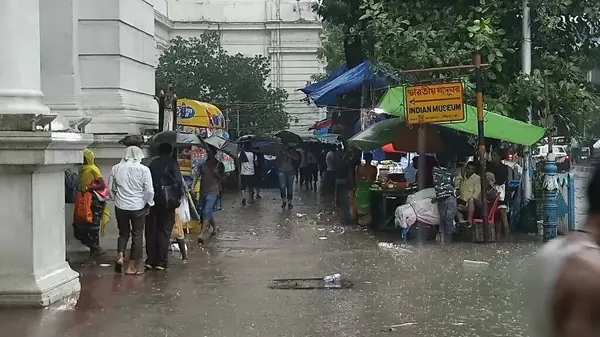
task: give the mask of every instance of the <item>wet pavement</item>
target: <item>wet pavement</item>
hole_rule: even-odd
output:
[[[399,236],[374,234],[363,230],[342,227],[329,202],[311,191],[300,192],[293,210],[281,210],[275,191],[266,191],[262,200],[242,208],[234,196],[225,201],[224,210],[216,214],[222,230],[218,238],[203,250],[191,242],[190,264],[182,265],[176,252],[172,254],[172,269],[166,272],[152,272],[140,277],[114,276],[111,267],[81,267],[83,289],[79,298],[71,298],[44,309],[0,309],[0,324],[6,336],[37,337],[72,336],[133,336],[405,336],[524,336],[520,285],[526,257],[534,252],[538,244],[531,242],[487,244],[402,244]],[[353,289],[307,290],[277,290],[268,288],[269,281],[278,278],[318,277],[338,272],[354,282]],[[489,268],[477,271],[463,268],[464,259],[490,262]],[[577,179],[578,186],[586,181],[583,175]]]

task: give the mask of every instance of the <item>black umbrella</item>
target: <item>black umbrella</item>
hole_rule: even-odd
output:
[[[287,130],[283,130],[274,134],[274,136],[280,138],[283,143],[288,144],[292,143],[294,144],[298,144],[302,142],[302,137],[293,132]]]
[[[252,141],[258,138],[257,137],[257,136],[250,134],[239,137],[236,141],[236,143],[241,144],[239,143],[244,143]]]
[[[195,134],[177,131],[163,131],[153,136],[148,142],[149,145],[153,147],[159,145],[163,143],[168,143],[175,147],[183,147],[195,145],[205,147],[204,141]]]
[[[225,153],[234,158],[237,158],[239,151],[238,145],[231,141],[222,137],[214,135],[204,139],[205,143]]]

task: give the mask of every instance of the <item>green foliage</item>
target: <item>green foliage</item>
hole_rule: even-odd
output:
[[[317,51],[317,56],[319,60],[325,63],[324,73],[311,75],[311,80],[316,82],[323,80],[346,64],[344,53],[344,47],[343,42],[345,38],[345,34],[341,26],[329,23],[324,23],[324,34],[320,35],[321,42],[321,46]]]
[[[286,129],[289,125],[289,117],[285,109],[284,104],[288,96],[285,90],[273,87],[267,83],[270,73],[270,60],[262,56],[247,57],[240,54],[230,55],[220,46],[219,34],[211,32],[206,32],[199,38],[184,39],[180,37],[172,40],[169,47],[160,58],[156,73],[156,85],[157,91],[172,85],[179,97],[199,100],[215,104],[225,113],[229,115],[231,131],[237,129],[237,114],[239,113],[240,134],[264,134],[275,130]]]
[[[594,89],[587,81],[587,70],[592,69],[600,54],[597,41],[600,37],[600,0],[531,0],[532,74],[524,75],[521,71],[521,44],[522,38],[521,1],[501,0],[459,0],[451,2],[440,0],[397,1],[393,0],[363,0],[355,9],[356,1],[350,1],[347,8],[340,5],[340,1],[324,0],[319,12],[325,21],[339,26],[341,31],[351,31],[364,40],[370,37],[373,44],[372,61],[380,67],[391,69],[410,69],[472,64],[474,52],[479,52],[491,67],[484,71],[486,109],[525,121],[528,105],[533,107],[534,121],[545,126],[552,120],[561,133],[576,135],[583,131],[584,126],[598,125],[598,97]],[[473,73],[451,71],[446,73],[431,73],[407,77],[407,81],[414,82],[437,80],[441,78],[462,78],[467,84],[466,89],[467,101],[474,101]],[[552,119],[546,116],[544,100],[544,81],[548,82]],[[350,7],[355,11],[351,13],[345,11]],[[358,22],[353,21],[358,15]]]

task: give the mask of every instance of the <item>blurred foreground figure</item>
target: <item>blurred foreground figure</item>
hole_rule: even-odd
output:
[[[528,276],[525,294],[528,298],[530,319],[528,323],[532,337],[596,337],[600,335],[600,165],[595,170],[587,188],[588,210],[587,219],[584,227],[564,237],[558,238],[547,243],[540,251],[533,262]]]

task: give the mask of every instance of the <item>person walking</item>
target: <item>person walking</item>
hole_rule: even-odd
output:
[[[118,257],[115,267],[115,273],[122,273],[125,254],[130,236],[132,240],[128,266],[126,271],[126,275],[140,275],[144,273],[139,268],[138,262],[142,257],[142,237],[144,229],[144,225],[149,208],[154,204],[154,189],[150,170],[140,163],[144,156],[142,150],[135,146],[131,146],[126,149],[125,154],[120,163],[113,166],[109,180],[110,192],[115,205],[115,212],[119,233],[117,245]]]
[[[306,175],[308,180],[307,184],[310,189],[317,189],[317,185],[319,176],[319,169],[318,165],[317,158],[313,151],[309,149],[307,152],[307,160]]]
[[[184,190],[183,181],[177,160],[174,158],[173,147],[169,143],[164,143],[159,145],[159,156],[150,163],[149,168],[152,176],[153,186],[155,191],[154,198],[154,205],[150,209],[149,215],[146,221],[146,248],[147,258],[145,264],[145,269],[164,270],[168,267],[168,252],[172,230],[175,223],[175,210],[181,205],[181,199],[184,195]]]
[[[256,194],[256,199],[262,199],[261,192],[261,187],[263,183],[265,174],[265,158],[264,154],[260,152],[258,148],[254,148],[254,153],[257,159],[256,164],[257,162],[254,182]]]
[[[533,337],[596,337],[600,329],[600,252],[600,166],[596,166],[587,188],[587,218],[585,224],[581,229],[573,231],[568,235],[553,239],[544,245],[532,261],[525,279],[524,289],[526,309],[528,316],[529,335]]]
[[[454,230],[454,221],[458,210],[456,193],[456,189],[454,185],[454,176],[448,167],[449,163],[445,158],[443,163],[441,163],[433,169],[433,176],[435,193],[436,197],[434,199],[437,203],[439,215],[439,228],[440,240],[443,242],[447,242],[451,241]]]
[[[240,174],[240,187],[242,198],[242,206],[245,206],[247,202],[247,196],[249,195],[252,202],[253,198],[253,193],[257,162],[257,157],[251,150],[250,144],[246,143],[244,151],[240,152],[240,166],[239,170]]]
[[[202,164],[200,171],[200,177],[201,181],[200,186],[200,194],[198,200],[199,208],[201,208],[201,213],[202,231],[198,237],[198,242],[203,243],[208,233],[208,229],[212,228],[211,235],[216,235],[219,231],[214,219],[213,213],[217,201],[220,195],[221,187],[221,183],[226,180],[224,165],[216,159],[214,151],[209,149],[207,153],[209,158]],[[199,178],[196,176],[195,181]]]
[[[278,177],[279,179],[280,196],[282,201],[282,208],[288,207],[289,209],[293,209],[293,189],[295,174],[294,161],[298,159],[297,152],[289,147],[283,150],[277,158]]]
[[[498,213],[500,216],[500,220],[499,225],[496,230],[497,235],[505,240],[508,240],[510,235],[510,227],[508,217],[508,202],[506,199],[507,184],[509,175],[510,168],[502,162],[505,153],[499,149],[493,151],[491,157],[491,162],[487,163],[486,168],[487,171],[493,173],[495,177],[498,191],[500,196],[498,209]]]
[[[299,186],[303,188],[303,186],[308,188],[308,180],[309,182],[307,168],[308,164],[307,157],[307,151],[304,147],[300,147],[297,152],[298,152],[300,157],[299,170]]]
[[[100,235],[100,230],[106,225],[110,218],[106,205],[106,200],[109,195],[102,195],[107,186],[100,170],[95,164],[95,155],[90,149],[84,149],[83,156],[83,164],[79,171],[79,185],[78,187],[79,193],[89,193],[92,201],[91,203],[92,223],[88,223],[85,221],[79,221],[78,217],[73,218],[77,221],[73,221],[74,237],[91,250],[89,258],[91,263],[106,253],[101,247],[99,239]]]

